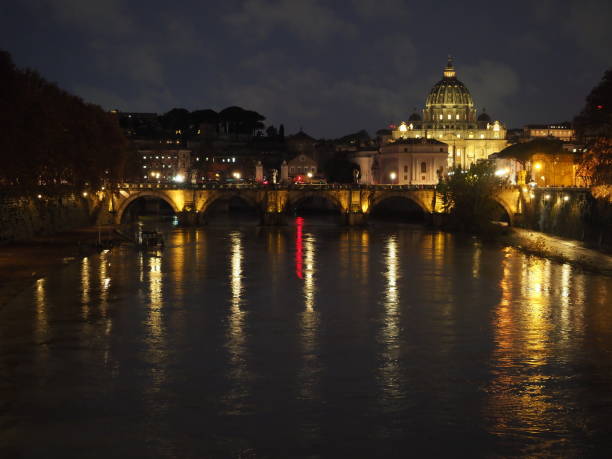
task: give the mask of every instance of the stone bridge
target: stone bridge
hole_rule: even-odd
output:
[[[278,224],[282,222],[284,214],[294,209],[303,201],[312,197],[322,198],[332,203],[345,218],[346,224],[353,225],[363,223],[371,211],[379,204],[387,199],[397,197],[409,200],[418,206],[426,216],[432,217],[443,212],[441,196],[435,190],[435,186],[377,185],[296,185],[290,186],[226,185],[182,186],[167,184],[135,183],[137,184],[122,184],[113,189],[98,192],[101,208],[97,218],[99,223],[121,223],[126,210],[131,203],[141,198],[158,198],[169,204],[183,224],[196,224],[205,222],[208,211],[216,201],[238,197],[260,211],[263,224]],[[522,212],[522,192],[518,187],[501,188],[495,198],[507,214],[511,225],[516,215]]]

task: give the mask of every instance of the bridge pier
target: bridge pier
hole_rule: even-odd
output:
[[[198,224],[200,219],[199,218],[199,213],[192,211],[182,211],[177,213],[178,221],[180,226],[194,226]]]
[[[437,212],[431,213],[425,213],[425,219],[427,224],[437,228],[443,227],[446,223],[447,217],[448,214]]]
[[[345,224],[349,226],[361,226],[367,224],[367,215],[362,212],[349,212],[345,214]]]
[[[266,226],[283,226],[287,224],[284,213],[278,212],[263,212],[261,218],[261,225]]]

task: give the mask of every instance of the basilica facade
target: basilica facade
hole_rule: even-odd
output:
[[[391,133],[384,143],[391,143],[405,139],[431,139],[448,144],[448,167],[458,167],[467,168],[478,160],[487,159],[489,155],[500,151],[507,146],[505,126],[499,121],[495,121],[484,111],[479,115],[469,90],[456,76],[456,72],[450,57],[443,73],[443,78],[434,85],[427,97],[425,105],[421,115],[413,113],[407,121],[402,121]]]

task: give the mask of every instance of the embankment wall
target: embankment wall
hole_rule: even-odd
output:
[[[534,230],[549,234],[582,241],[594,246],[605,248],[612,248],[612,195],[597,189],[552,189],[534,190],[534,198],[525,204],[522,216],[515,226]]]
[[[0,244],[11,242],[24,241],[39,236],[50,235],[62,231],[69,230],[88,225],[92,223],[92,201],[74,193],[64,193],[53,196],[44,196],[39,198],[35,195],[31,196],[9,192],[0,192]]]

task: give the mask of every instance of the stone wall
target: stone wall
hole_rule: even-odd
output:
[[[27,240],[37,236],[49,235],[60,231],[64,231],[88,225],[92,223],[91,209],[93,208],[91,200],[74,194],[63,194],[55,196],[44,196],[40,198],[36,196],[24,196],[9,192],[0,192],[0,244],[10,242]]]
[[[587,189],[558,188],[554,189],[536,189],[534,193],[535,197],[525,204],[523,214],[517,226],[572,239],[583,241],[591,245],[608,249],[612,248],[612,202],[607,197],[595,194]]]

